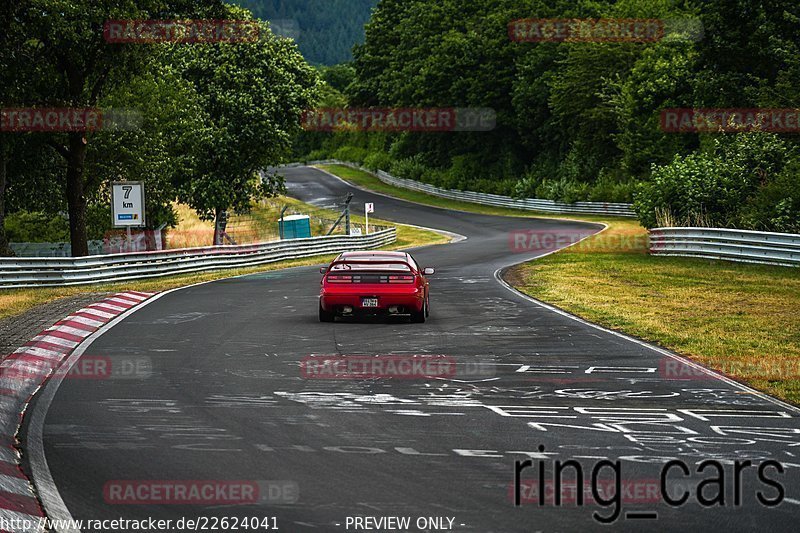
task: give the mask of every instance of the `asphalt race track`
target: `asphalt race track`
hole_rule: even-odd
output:
[[[496,271],[549,251],[545,249],[514,250],[514,231],[534,230],[540,234],[592,234],[600,226],[566,221],[490,217],[426,207],[356,190],[314,168],[285,169],[290,194],[307,202],[328,206],[354,191],[354,205],[375,202],[376,217],[450,231],[468,237],[464,241],[412,251],[422,265],[437,268],[431,280],[431,318],[424,324],[390,321],[318,323],[319,267],[298,268],[219,281],[170,292],[137,311],[94,341],[84,356],[106,355],[148,362],[150,372],[116,379],[65,379],[55,393],[44,426],[46,460],[61,498],[73,518],[275,517],[279,530],[289,532],[357,531],[351,517],[411,517],[408,529],[376,527],[372,531],[437,531],[504,532],[624,530],[681,531],[796,531],[800,507],[800,416],[793,408],[685,365],[663,352],[573,319],[511,291],[495,278]],[[384,355],[435,354],[453,357],[457,364],[457,375],[433,379],[304,380],[298,363],[311,354]],[[250,505],[213,504],[187,505],[120,503],[108,494],[108,483],[116,480],[256,480],[273,482],[262,499]],[[557,507],[552,500],[554,461],[574,459],[583,471],[585,499],[579,506],[575,489]],[[621,501],[609,505],[611,466],[598,470],[597,496],[591,496],[592,469],[603,460],[619,461]],[[667,489],[671,499],[689,496],[681,505],[667,505],[660,496],[659,479],[665,461],[681,461],[669,473]],[[513,505],[515,461],[534,461],[522,474],[522,506]],[[540,506],[532,484],[537,483],[540,465],[545,466],[545,504]],[[603,526],[593,515],[612,516],[619,512],[611,526]],[[746,462],[777,461],[762,471]],[[707,483],[698,502],[699,484],[722,477],[720,484]],[[763,505],[779,498],[779,487],[785,494],[779,506]],[[439,517],[440,522],[416,524],[417,519]],[[725,501],[710,502],[721,490]],[[568,468],[566,478],[574,480],[575,468]],[[700,462],[714,460],[699,473]]]

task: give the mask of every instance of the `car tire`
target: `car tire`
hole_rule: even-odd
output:
[[[411,323],[424,323],[426,319],[427,313],[427,302],[423,301],[423,309],[419,311],[411,311]]]
[[[325,311],[320,302],[319,307],[319,322],[334,322],[335,316],[333,312]]]

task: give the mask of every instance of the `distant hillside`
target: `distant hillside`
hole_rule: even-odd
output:
[[[354,44],[364,41],[364,25],[368,21],[371,10],[379,0],[232,0],[237,4],[248,8],[259,18],[271,21],[275,32],[287,36],[295,38],[301,51],[308,61],[314,64],[329,65],[341,63],[352,59],[351,51]]]

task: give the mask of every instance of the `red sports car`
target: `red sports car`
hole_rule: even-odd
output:
[[[423,323],[429,314],[429,284],[426,277],[435,273],[433,268],[420,268],[410,254],[403,252],[390,252],[382,251],[370,252],[343,252],[328,267],[322,267],[320,271],[324,276],[321,282],[319,305],[319,318],[321,322],[333,322],[336,316],[352,316],[360,314],[385,314],[391,316],[410,316],[412,322]]]

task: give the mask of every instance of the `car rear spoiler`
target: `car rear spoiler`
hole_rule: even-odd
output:
[[[412,272],[419,272],[411,266],[409,262],[402,260],[360,260],[354,259],[352,260],[338,260],[333,262],[327,267],[322,267],[319,271],[323,274],[330,272],[336,265],[353,264],[385,265],[390,264],[404,265]]]

